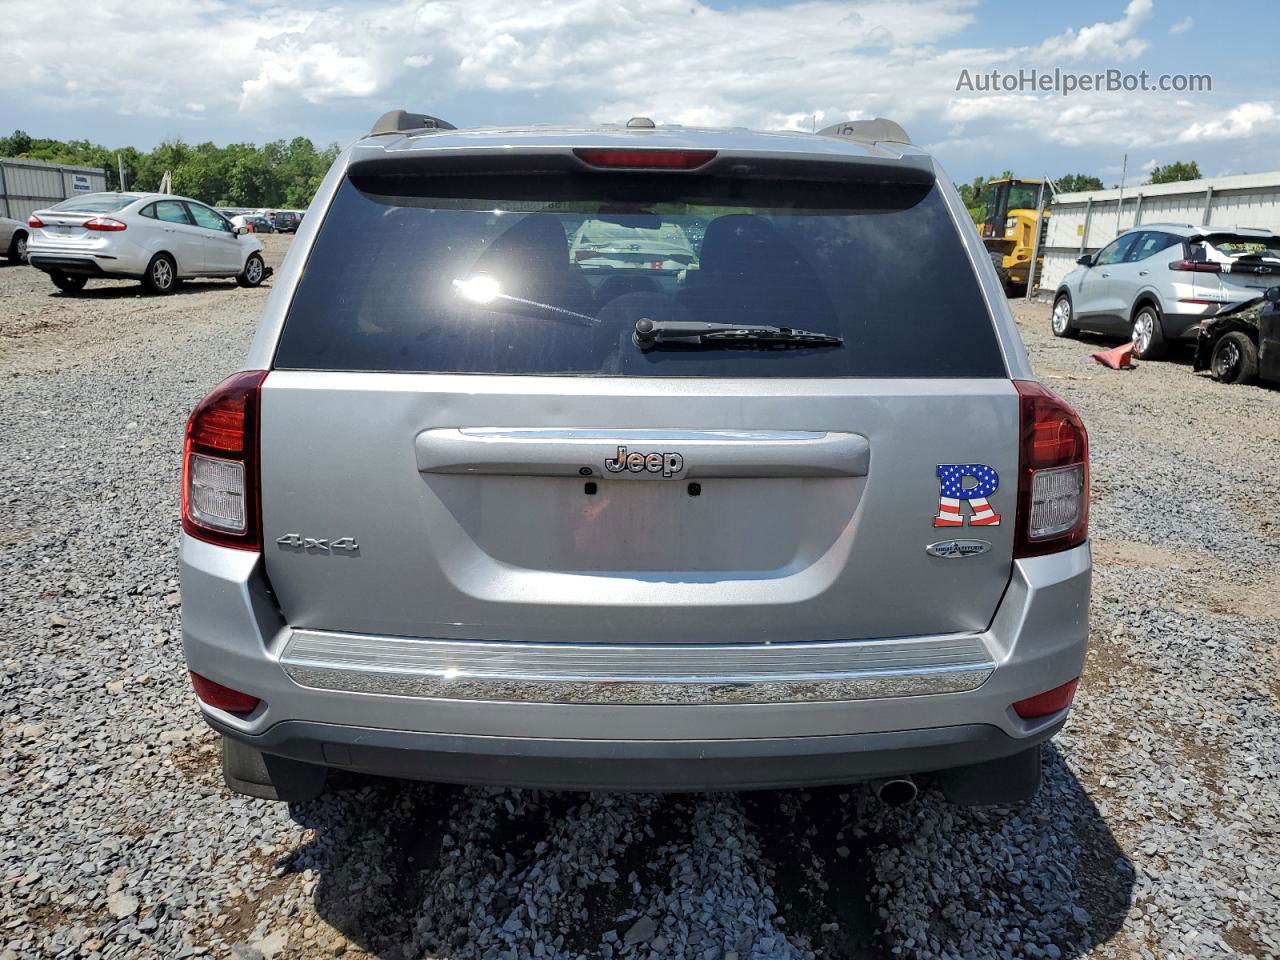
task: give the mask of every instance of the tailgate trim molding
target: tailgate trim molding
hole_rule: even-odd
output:
[[[980,687],[997,665],[979,634],[960,634],[916,639],[763,644],[638,646],[438,640],[295,630],[281,653],[281,666],[294,682],[312,688],[406,697],[567,704],[620,704],[643,705],[778,703],[856,700],[966,692]]]

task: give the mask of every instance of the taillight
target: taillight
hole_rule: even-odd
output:
[[[1052,715],[1071,706],[1080,678],[1076,678],[1066,683],[1037,695],[1015,702],[1012,707],[1019,717],[1030,720]]]
[[[27,222],[28,227],[34,229],[43,228],[45,224],[39,217],[32,213]]]
[[[258,454],[259,401],[261,388],[268,371],[254,370],[237,373],[225,380],[197,405],[187,423],[184,450],[182,485],[182,526],[186,533],[204,541],[245,550],[261,550]]]
[[[626,169],[688,170],[703,166],[716,157],[716,150],[662,150],[623,148],[581,148],[574,150],[575,155],[585,163],[597,168]]]
[[[1222,272],[1222,264],[1217,262],[1189,260],[1170,261],[1169,270],[1185,272],[1195,272],[1218,273]]]
[[[1088,438],[1082,421],[1066,402],[1042,384],[1034,381],[1014,381],[1020,397],[1021,438],[1015,549],[1015,557],[1036,556],[1077,546],[1087,540],[1089,487]]]
[[[238,691],[208,679],[194,672],[190,672],[190,678],[198,698],[207,705],[234,714],[248,714],[258,707],[260,699],[251,695]]]
[[[84,222],[82,225],[85,229],[93,231],[112,232],[122,231],[128,228],[124,222],[108,217],[95,217]]]

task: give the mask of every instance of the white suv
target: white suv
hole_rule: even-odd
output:
[[[31,265],[49,274],[57,288],[70,292],[81,290],[89,278],[140,279],[150,291],[161,294],[171,293],[182,279],[202,276],[235,278],[241,286],[258,286],[271,272],[262,259],[260,239],[233,225],[213,208],[183,197],[149,193],[98,193],[74,197],[30,215],[28,253]]]
[[[1095,254],[1080,256],[1077,267],[1064,278],[1055,295],[1051,324],[1054,335],[1068,338],[1083,330],[1122,336],[1134,341],[1134,354],[1141,359],[1159,359],[1173,341],[1195,342],[1201,322],[1229,307],[1261,296],[1280,273],[1280,237],[1272,230],[1228,226],[1216,227],[1152,222],[1125,232]]]

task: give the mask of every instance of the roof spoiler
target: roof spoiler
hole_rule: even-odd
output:
[[[400,109],[390,111],[379,117],[370,131],[369,136],[379,136],[391,134],[402,134],[414,131],[455,130],[455,126],[443,120],[426,114],[412,113]]]
[[[911,145],[910,136],[897,122],[884,118],[877,118],[870,120],[848,120],[818,130],[816,135],[848,139],[870,144],[881,142],[887,142]]]

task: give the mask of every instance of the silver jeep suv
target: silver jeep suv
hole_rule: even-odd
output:
[[[1026,798],[1039,785],[1039,745],[1063,726],[1085,655],[1090,578],[1087,435],[1076,413],[1034,378],[990,261],[947,176],[890,121],[849,122],[814,134],[656,127],[641,117],[621,127],[468,130],[397,110],[335,161],[275,283],[245,365],[199,403],[188,423],[183,467],[182,606],[185,653],[205,719],[223,736],[226,781],[241,793],[290,800],[315,796],[331,769],[442,781],[581,789],[730,789],[877,780],[884,798],[910,798],[918,774],[934,774],[953,802],[984,803]]]

